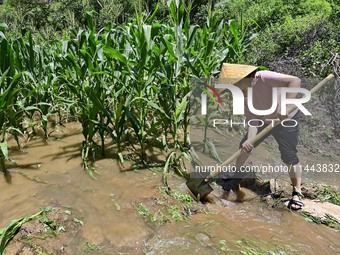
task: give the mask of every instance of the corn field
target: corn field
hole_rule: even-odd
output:
[[[23,35],[6,34],[6,24],[0,24],[0,170],[5,171],[4,161],[9,158],[7,142],[11,135],[19,144],[18,137],[34,135],[35,127],[39,126],[44,132],[44,138],[48,139],[49,135],[47,127],[49,116],[56,114],[62,116],[71,116],[81,123],[83,139],[81,152],[84,168],[95,178],[92,167],[97,157],[104,157],[108,149],[114,143],[114,152],[123,163],[127,152],[133,151],[135,161],[144,166],[154,165],[147,152],[149,147],[158,146],[168,156],[162,165],[165,172],[181,167],[182,156],[188,155],[190,144],[188,136],[189,114],[190,81],[195,78],[207,78],[218,75],[222,62],[234,63],[240,60],[245,50],[242,28],[233,21],[216,20],[211,14],[203,26],[190,23],[190,5],[181,4],[177,1],[169,1],[169,17],[163,21],[156,20],[155,13],[147,16],[137,13],[133,22],[115,26],[109,23],[101,29],[96,29],[93,20],[93,13],[87,13],[87,28],[68,31],[63,39],[45,40],[42,36],[29,34]],[[39,120],[27,125],[23,125],[34,118]]]

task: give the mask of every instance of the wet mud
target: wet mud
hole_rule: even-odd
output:
[[[234,202],[231,195],[231,201],[223,199],[223,193],[219,186],[214,186],[214,203],[187,202],[182,198],[189,194],[184,179],[174,175],[169,175],[168,179],[172,194],[183,194],[169,197],[162,184],[161,169],[145,170],[133,170],[128,163],[122,166],[117,159],[103,159],[96,162],[97,181],[88,176],[81,166],[80,150],[82,138],[80,125],[68,122],[65,127],[54,133],[46,143],[40,138],[33,139],[20,151],[11,143],[10,157],[23,167],[14,166],[8,170],[12,178],[10,182],[4,178],[0,178],[0,184],[2,195],[0,206],[0,228],[7,226],[11,220],[36,213],[42,208],[53,206],[75,214],[62,216],[69,217],[69,223],[65,224],[65,234],[58,239],[48,238],[44,240],[36,239],[35,244],[44,248],[46,254],[202,254],[276,254],[340,254],[339,232],[335,229],[309,222],[298,213],[293,213],[285,208],[274,208],[267,203],[254,191],[247,189],[247,197],[243,203]],[[14,239],[7,248],[7,254],[34,254],[32,246],[24,246],[20,240]],[[251,159],[252,163],[263,160],[267,160],[271,157],[265,148],[260,148],[256,158]],[[231,138],[221,157],[225,158],[233,150],[238,137]]]

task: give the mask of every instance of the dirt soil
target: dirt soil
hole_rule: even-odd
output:
[[[59,205],[52,206],[42,217],[23,224],[19,231],[11,242],[7,248],[7,254],[20,254],[24,255],[47,254],[62,254],[77,235],[81,228],[82,223],[75,214],[75,210],[71,211],[70,208],[62,207]]]

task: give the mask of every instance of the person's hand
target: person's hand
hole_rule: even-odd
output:
[[[253,145],[248,141],[250,140],[246,140],[242,145],[242,149],[246,152],[248,153],[251,152],[252,148],[253,150]]]

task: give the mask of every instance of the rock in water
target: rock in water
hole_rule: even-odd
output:
[[[323,202],[315,200],[308,200],[306,199],[302,201],[305,205],[304,209],[302,210],[308,212],[312,215],[323,219],[325,218],[327,214],[332,216],[340,222],[340,206],[327,202]]]

